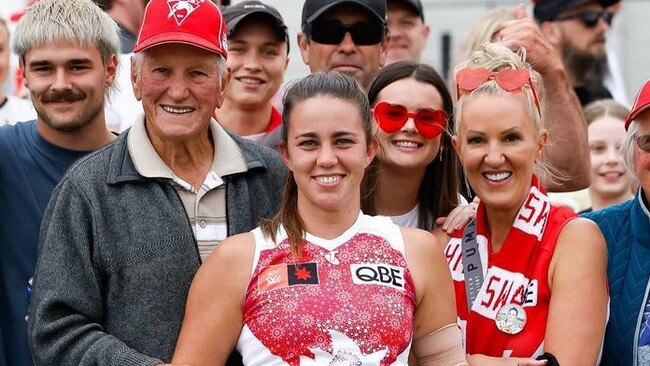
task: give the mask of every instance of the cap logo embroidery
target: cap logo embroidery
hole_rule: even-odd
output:
[[[169,18],[173,17],[179,27],[187,18],[188,18],[190,14],[200,6],[206,0],[167,0],[167,3],[170,10],[168,17]]]
[[[227,50],[228,48],[228,46],[227,35],[224,33],[221,38],[221,46],[223,50]]]

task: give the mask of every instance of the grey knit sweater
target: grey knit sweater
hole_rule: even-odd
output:
[[[29,316],[29,333],[32,350],[37,365],[154,365],[171,358],[180,328],[190,283],[200,264],[196,242],[180,199],[172,186],[165,181],[141,177],[134,168],[126,144],[127,132],[121,135],[114,144],[84,158],[71,168],[54,191],[41,226],[34,290]],[[249,231],[256,227],[261,219],[272,216],[278,208],[287,171],[277,154],[269,149],[233,137],[240,147],[248,168],[248,172],[221,177],[226,181],[228,235]]]

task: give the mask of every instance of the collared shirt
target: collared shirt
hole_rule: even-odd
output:
[[[156,152],[146,132],[144,117],[142,116],[136,120],[127,137],[127,145],[134,165],[139,174],[146,177],[166,179],[174,186],[182,201],[198,243],[198,247],[201,259],[205,260],[217,244],[226,237],[228,232],[226,216],[226,196],[225,185],[222,177],[247,171],[245,160],[237,144],[213,118],[209,125],[211,136],[214,142],[214,152],[212,164],[201,186],[197,189],[193,188],[189,183],[178,177],[174,173]]]

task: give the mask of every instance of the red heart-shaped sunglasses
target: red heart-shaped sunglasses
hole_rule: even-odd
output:
[[[420,134],[427,139],[431,139],[440,135],[445,128],[448,118],[447,113],[443,110],[439,110],[431,108],[423,108],[419,109],[415,112],[408,112],[406,107],[398,104],[393,104],[386,102],[378,102],[373,109],[374,116],[380,127],[385,133],[393,133],[398,131],[405,125],[409,118],[413,118],[415,126]]]
[[[456,75],[457,93],[457,98],[460,98],[461,90],[465,92],[470,92],[478,88],[490,79],[494,79],[499,86],[504,90],[510,92],[517,90],[521,88],[528,83],[532,91],[536,108],[541,117],[539,100],[531,79],[530,72],[525,69],[503,69],[496,72],[492,72],[485,69],[472,69],[466,68],[458,71]]]

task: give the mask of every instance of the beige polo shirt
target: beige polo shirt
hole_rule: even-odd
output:
[[[215,146],[212,164],[201,187],[197,191],[189,183],[176,176],[156,152],[147,134],[143,115],[135,121],[127,137],[127,146],[136,170],[140,175],[150,178],[159,178],[168,180],[178,193],[182,201],[198,243],[198,249],[202,260],[205,260],[217,244],[227,236],[226,203],[226,193],[225,184],[221,177],[247,171],[245,160],[240,149],[236,143],[215,120],[211,119],[209,128]]]

